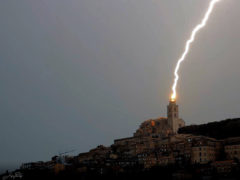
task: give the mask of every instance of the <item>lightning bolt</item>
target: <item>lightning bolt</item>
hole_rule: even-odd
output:
[[[171,101],[175,101],[176,99],[177,94],[176,93],[176,89],[179,78],[179,76],[178,72],[181,64],[185,59],[187,54],[188,54],[190,47],[190,45],[194,42],[196,34],[205,26],[217,2],[221,1],[219,0],[211,0],[210,4],[209,5],[208,9],[205,15],[200,24],[199,24],[194,28],[192,32],[189,40],[187,41],[185,46],[185,50],[182,55],[180,59],[178,60],[175,68],[174,75],[175,76],[174,81],[172,87]]]

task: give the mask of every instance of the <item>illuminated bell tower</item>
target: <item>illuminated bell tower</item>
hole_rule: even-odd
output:
[[[173,131],[173,133],[177,133],[179,126],[179,116],[178,105],[176,104],[176,100],[171,100],[170,99],[169,104],[167,107],[167,111],[168,123],[171,128]]]

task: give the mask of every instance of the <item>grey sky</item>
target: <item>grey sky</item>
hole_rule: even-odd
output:
[[[209,0],[50,0],[33,1],[29,0],[1,0],[0,5],[0,139],[1,144],[0,153],[0,167],[25,162],[50,159],[54,155],[60,152],[75,149],[77,153],[89,150],[99,144],[110,145],[114,139],[129,136],[137,129],[141,122],[147,119],[166,115],[166,108],[173,78],[173,72],[175,64],[183,50],[185,42],[194,26],[199,23],[206,10]],[[198,36],[186,60],[182,65],[178,91],[181,117],[189,124],[196,124],[236,117],[240,117],[240,82],[239,78],[240,56],[240,0],[223,0],[217,6],[210,19],[207,26]]]

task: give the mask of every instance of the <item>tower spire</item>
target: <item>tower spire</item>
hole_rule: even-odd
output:
[[[177,133],[179,126],[179,116],[178,105],[176,103],[176,99],[170,99],[169,104],[167,107],[167,111],[168,123],[171,128],[173,131],[173,133]]]

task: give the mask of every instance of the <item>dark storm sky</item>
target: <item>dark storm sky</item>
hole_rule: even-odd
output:
[[[183,50],[185,42],[194,26],[199,23],[206,10],[209,0],[41,0],[37,1],[27,0],[1,0],[0,5],[0,142],[0,167],[9,166],[31,161],[48,160],[54,155],[64,151],[75,149],[75,154],[88,150],[100,144],[110,145],[114,139],[130,136],[144,120],[161,116],[166,116],[166,107],[173,79],[173,72],[176,62]],[[240,0],[222,0],[217,6],[210,19],[207,26],[198,36],[186,60],[182,65],[178,91],[180,110],[180,116],[189,124],[196,124],[236,117],[240,117],[240,70]]]

